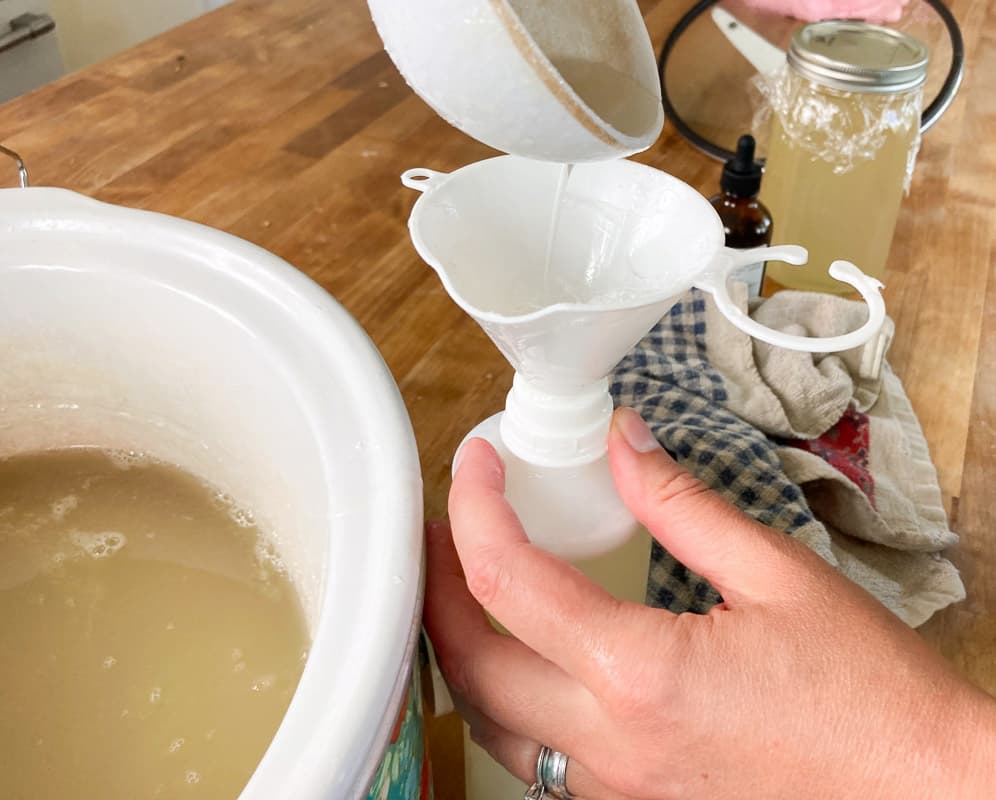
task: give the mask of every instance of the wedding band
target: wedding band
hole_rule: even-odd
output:
[[[555,751],[548,747],[542,746],[538,757],[536,771],[537,784],[544,787],[545,791],[559,800],[574,800],[574,796],[568,789],[566,785],[566,774],[569,757],[565,754]]]
[[[550,749],[545,746],[541,746],[535,769],[536,780],[527,790],[523,797],[523,800],[543,800],[547,792],[547,788],[543,782],[542,773],[542,769]]]

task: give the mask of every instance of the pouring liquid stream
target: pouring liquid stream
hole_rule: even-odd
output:
[[[559,226],[563,201],[574,165],[566,162],[561,167],[554,199],[544,263],[544,274],[543,289],[546,302],[553,303],[562,300],[563,281],[557,281],[552,271],[554,250]]]

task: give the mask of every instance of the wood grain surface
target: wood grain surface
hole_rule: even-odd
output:
[[[427,515],[444,514],[451,453],[468,429],[503,406],[511,371],[478,327],[447,298],[434,273],[419,260],[408,239],[406,221],[415,193],[402,189],[397,176],[408,167],[424,166],[447,171],[492,153],[448,126],[408,89],[384,53],[362,0],[240,0],[219,10],[0,108],[0,142],[23,153],[35,184],[67,187],[107,201],[169,213],[221,228],[265,247],[299,267],[335,295],[369,332],[397,379],[411,415],[422,458]],[[996,694],[996,501],[988,483],[996,473],[996,5],[982,0],[956,0],[951,4],[967,40],[968,70],[962,92],[945,117],[925,138],[911,194],[905,203],[889,263],[887,304],[898,328],[890,359],[905,384],[925,431],[960,545],[951,553],[965,576],[969,599],[926,624],[922,633],[970,678]],[[716,189],[719,167],[684,143],[669,127],[659,143],[638,159],[671,172],[707,194]],[[452,718],[431,723],[439,800],[462,797],[459,727]],[[642,0],[654,44],[658,46],[691,0]],[[689,70],[689,80],[715,81],[717,72]],[[684,88],[683,103],[695,98],[692,82]]]

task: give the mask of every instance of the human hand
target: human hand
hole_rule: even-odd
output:
[[[610,433],[609,455],[618,490],[632,512],[675,557],[719,588],[725,601],[706,616],[681,615],[615,600],[572,567],[530,544],[504,495],[504,468],[491,446],[479,439],[466,443],[449,498],[452,536],[446,523],[429,524],[426,623],[441,668],[476,741],[521,779],[531,783],[540,742],[570,756],[566,783],[581,800],[808,799],[990,798],[996,769],[996,714],[992,700],[963,681],[909,628],[802,545],[747,518],[669,459],[635,411],[618,410]],[[497,633],[483,616],[482,606],[516,638]]]
[[[746,0],[747,5],[760,10],[792,16],[807,21],[815,21],[825,19],[860,19],[872,22],[894,22],[900,19],[909,0]]]

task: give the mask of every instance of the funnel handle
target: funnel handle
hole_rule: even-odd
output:
[[[425,192],[437,188],[448,175],[444,173],[425,168],[413,168],[404,172],[401,176],[401,182],[405,187],[416,190],[420,192]]]
[[[786,334],[758,323],[741,310],[730,297],[727,284],[730,275],[739,268],[762,261],[777,260],[796,265],[805,264],[809,256],[805,249],[794,244],[747,250],[726,248],[718,266],[696,280],[696,287],[712,295],[718,309],[733,325],[748,335],[770,344],[792,350],[810,352],[839,352],[862,346],[878,334],[885,319],[885,304],[880,292],[883,287],[880,281],[866,275],[854,264],[843,260],[834,261],[829,268],[830,275],[856,289],[868,306],[869,316],[864,325],[849,333],[832,337],[809,337]]]

